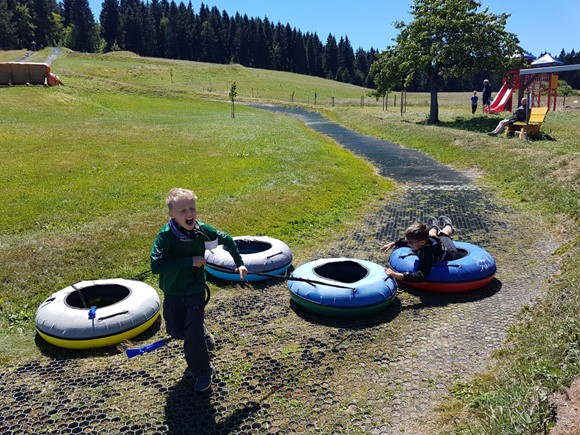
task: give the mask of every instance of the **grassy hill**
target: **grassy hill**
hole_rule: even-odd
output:
[[[238,65],[227,65],[149,58],[143,58],[127,52],[114,52],[99,56],[76,54],[65,50],[67,55],[59,57],[53,64],[53,69],[65,76],[67,81],[90,77],[94,79],[93,84],[95,90],[103,90],[116,85],[123,89],[129,85],[155,92],[160,96],[168,94],[211,97],[219,95],[227,98],[232,83],[237,82],[238,97],[242,99],[258,98],[276,101],[312,103],[330,104],[332,97],[337,99],[359,101],[361,95],[368,93],[366,89],[316,77],[304,76],[292,73],[248,68]]]

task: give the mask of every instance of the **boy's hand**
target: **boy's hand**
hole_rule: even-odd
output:
[[[389,268],[385,268],[385,271],[387,275],[393,278],[397,279],[402,280],[404,276],[403,274],[395,271]]]
[[[246,266],[242,265],[235,269],[235,271],[239,273],[239,275],[242,280],[245,279],[248,273]]]
[[[391,248],[392,249],[395,244],[395,242],[389,242],[389,243],[380,248],[380,251],[384,253],[388,252]]]
[[[201,256],[194,256],[193,259],[193,267],[201,267],[205,265],[206,263],[205,258]]]

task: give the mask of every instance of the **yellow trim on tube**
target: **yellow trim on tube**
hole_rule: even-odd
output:
[[[111,346],[134,337],[145,331],[156,321],[160,314],[160,309],[152,317],[152,318],[132,329],[119,334],[93,339],[79,339],[75,340],[63,339],[48,335],[37,329],[37,331],[42,338],[48,342],[58,347],[73,349],[90,349]]]

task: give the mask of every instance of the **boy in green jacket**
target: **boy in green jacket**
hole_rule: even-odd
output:
[[[216,242],[225,246],[237,265],[236,271],[243,280],[248,273],[237,247],[231,236],[197,220],[196,196],[193,191],[179,188],[169,190],[166,200],[170,217],[169,222],[159,231],[151,251],[150,259],[152,272],[159,275],[159,285],[164,293],[163,312],[167,333],[173,338],[184,340],[184,353],[189,369],[195,376],[194,391],[199,392],[207,390],[211,385],[214,368],[210,361],[209,354],[205,338],[204,317],[206,280],[205,275],[205,242]]]

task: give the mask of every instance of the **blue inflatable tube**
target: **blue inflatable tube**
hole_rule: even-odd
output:
[[[319,314],[337,317],[353,317],[370,315],[385,309],[395,298],[397,290],[397,284],[395,280],[387,276],[383,266],[369,261],[345,258],[333,258],[329,259],[321,259],[304,264],[293,271],[291,276],[305,280],[314,280],[318,283],[311,283],[303,281],[288,281],[291,298],[297,305]]]
[[[264,273],[276,275],[284,273],[291,265],[293,258],[290,248],[283,242],[277,239],[265,236],[241,236],[233,238],[242,257],[243,262],[249,272],[245,280],[250,282],[268,279],[267,276],[257,275],[254,273]],[[205,252],[206,270],[209,274],[217,278],[228,281],[241,282],[239,274],[235,272],[236,266],[231,256],[222,244],[214,248]]]
[[[434,263],[426,281],[418,282],[403,281],[404,285],[429,291],[442,292],[464,292],[483,287],[492,281],[496,272],[496,262],[488,252],[479,246],[464,242],[454,241],[456,247],[467,255],[459,259],[451,261]],[[411,273],[417,270],[418,264],[418,257],[407,247],[402,247],[394,250],[389,259],[389,263],[394,270],[401,273]]]

